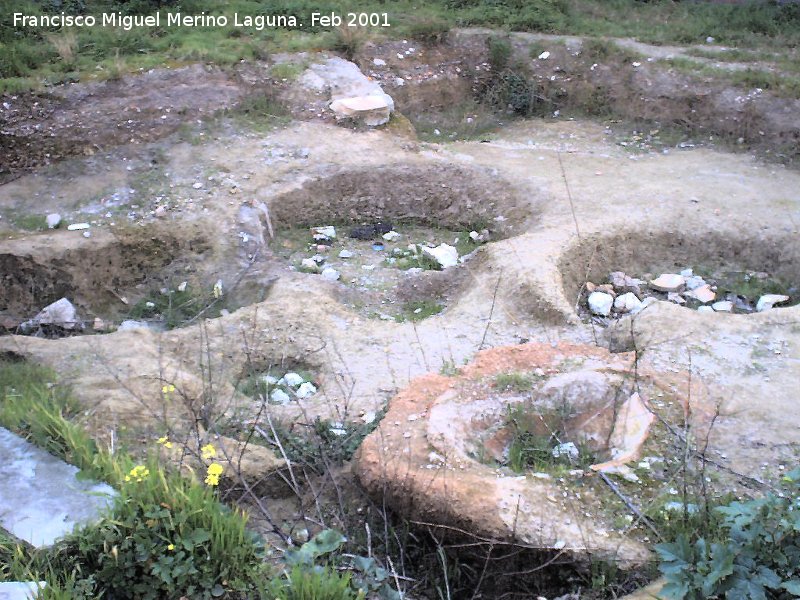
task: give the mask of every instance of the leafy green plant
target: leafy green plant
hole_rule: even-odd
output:
[[[54,589],[91,590],[81,597],[94,597],[100,593],[116,598],[212,598],[235,592],[248,592],[265,579],[262,544],[256,534],[246,529],[246,517],[239,511],[231,510],[218,501],[213,488],[218,482],[223,467],[212,462],[205,485],[177,474],[165,472],[155,457],[139,461],[121,451],[113,455],[100,449],[80,427],[65,417],[76,412],[66,393],[47,385],[52,376],[48,371],[22,362],[0,362],[0,424],[23,435],[77,466],[88,475],[107,481],[118,490],[110,515],[93,525],[78,530],[26,566],[34,579],[43,575],[55,582]]]
[[[770,493],[763,497],[743,502],[733,502],[715,509],[722,517],[721,527],[725,535],[718,541],[709,541],[704,537],[693,539],[687,534],[680,534],[674,542],[659,544],[656,549],[660,559],[660,570],[668,582],[661,593],[664,597],[676,600],[714,598],[786,599],[800,596],[800,468],[783,477],[783,489],[778,493]]]
[[[348,540],[341,533],[331,528],[322,531],[296,550],[289,550],[285,553],[284,560],[291,571],[286,577],[286,582],[279,582],[279,591],[289,590],[290,596],[275,595],[279,598],[326,598],[337,599],[363,598],[368,594],[376,593],[385,600],[400,600],[400,594],[390,586],[390,573],[380,566],[373,557],[355,556],[347,556],[352,562],[346,565],[352,572],[343,577],[330,570],[332,564],[345,565],[337,553]],[[299,590],[316,591],[316,595],[297,595]],[[317,565],[321,560],[327,564]],[[320,577],[311,577],[313,573]]]
[[[308,433],[301,435],[276,423],[274,429],[281,446],[291,461],[320,472],[324,471],[327,465],[340,464],[350,459],[361,444],[364,438],[376,428],[385,413],[380,410],[371,423],[337,423],[326,419],[316,418],[310,425]]]
[[[364,599],[364,593],[353,590],[351,586],[351,574],[341,575],[329,567],[318,570],[308,570],[296,567],[283,577],[274,581],[270,588],[270,599],[281,600],[360,600]]]

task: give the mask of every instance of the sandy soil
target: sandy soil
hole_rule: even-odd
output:
[[[52,366],[86,408],[87,422],[101,438],[125,423],[143,427],[161,417],[161,385],[172,382],[190,401],[207,397],[212,382],[218,410],[245,415],[257,408],[236,387],[247,373],[273,365],[302,364],[314,373],[321,392],[297,405],[270,407],[278,418],[320,415],[348,421],[379,409],[413,377],[465,364],[479,349],[528,341],[598,343],[616,351],[637,349],[645,364],[659,371],[688,372],[704,381],[720,411],[709,445],[714,459],[735,471],[769,479],[797,462],[800,452],[800,413],[795,409],[800,367],[800,306],[751,315],[702,314],[661,302],[605,330],[582,323],[574,307],[582,284],[616,270],[637,273],[690,266],[731,267],[776,273],[795,285],[800,279],[800,173],[750,156],[700,148],[630,151],[605,126],[589,121],[519,121],[492,135],[490,142],[418,143],[388,131],[356,131],[312,120],[256,132],[225,122],[188,141],[177,135],[155,142],[125,145],[40,168],[0,187],[0,213],[61,211],[66,222],[89,221],[91,237],[65,230],[29,234],[12,228],[0,244],[3,272],[0,314],[12,320],[29,317],[47,303],[68,294],[86,316],[119,317],[127,310],[120,297],[135,301],[150,289],[188,279],[195,288],[209,291],[219,279],[230,298],[229,315],[164,333],[143,329],[49,340],[13,335],[0,337],[0,352],[13,352]],[[369,318],[353,309],[353,289],[295,270],[271,248],[262,204],[268,208],[278,229],[332,205],[348,213],[342,220],[359,223],[395,206],[399,197],[412,224],[462,230],[464,214],[481,220],[495,237],[434,287],[443,293],[445,311],[420,322],[397,323]]]

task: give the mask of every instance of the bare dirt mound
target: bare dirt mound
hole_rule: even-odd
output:
[[[138,144],[156,140],[174,131],[184,122],[208,116],[235,103],[243,94],[242,86],[229,74],[219,69],[202,65],[192,65],[175,69],[155,69],[136,76],[126,76],[119,80],[96,83],[64,85],[45,93],[28,93],[1,96],[0,106],[0,183],[10,180],[18,173],[70,156],[91,154],[113,146],[131,143]]]

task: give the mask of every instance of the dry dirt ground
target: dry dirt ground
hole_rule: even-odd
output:
[[[662,301],[605,329],[580,321],[575,305],[584,281],[600,281],[614,269],[634,274],[698,267],[769,271],[792,283],[800,282],[800,172],[747,155],[702,148],[633,152],[621,146],[604,125],[590,121],[519,120],[495,132],[488,142],[419,143],[392,130],[357,131],[313,119],[255,131],[228,122],[155,142],[124,145],[39,168],[0,186],[0,214],[61,212],[66,222],[93,221],[88,239],[81,231],[58,230],[31,234],[9,229],[0,246],[2,316],[17,321],[66,294],[88,317],[119,318],[147,290],[188,280],[190,288],[210,291],[220,279],[232,313],[165,333],[144,329],[52,339],[8,335],[0,338],[0,349],[52,366],[86,409],[86,422],[103,439],[122,425],[144,428],[159,420],[163,407],[162,384],[173,383],[182,398],[201,398],[212,389],[220,410],[246,418],[254,403],[235,388],[248,372],[298,364],[314,373],[320,392],[296,405],[271,407],[276,417],[295,418],[303,411],[351,421],[379,409],[414,376],[462,365],[482,348],[533,341],[595,343],[616,350],[639,350],[643,364],[660,371],[687,371],[704,381],[721,412],[709,440],[713,459],[738,472],[769,479],[797,462],[800,451],[800,415],[797,392],[800,379],[800,305],[751,315],[703,314]],[[380,216],[459,231],[480,222],[494,235],[461,265],[445,271],[407,275],[397,294],[439,299],[446,306],[441,313],[418,322],[397,323],[373,318],[353,308],[354,288],[346,281],[331,282],[296,270],[271,247],[262,205],[268,206],[273,229],[367,220]]]

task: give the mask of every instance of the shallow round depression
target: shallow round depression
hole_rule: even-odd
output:
[[[402,320],[406,316],[414,320],[438,312],[457,295],[465,279],[458,265],[442,267],[433,261],[418,259],[423,247],[436,248],[445,244],[455,249],[460,259],[487,243],[508,237],[522,231],[531,217],[529,205],[520,201],[512,186],[488,170],[444,165],[429,166],[403,164],[385,167],[367,167],[322,174],[297,188],[272,198],[269,209],[275,236],[271,245],[274,254],[282,258],[296,271],[311,271],[308,277],[317,277],[328,268],[336,272],[320,279],[335,283],[331,288],[338,301],[369,316]],[[336,237],[331,240],[314,241],[311,228],[335,226]],[[350,237],[355,227],[368,233],[361,239]],[[385,239],[383,233],[396,232],[396,236]],[[319,269],[309,263],[315,256]]]
[[[477,408],[465,421],[468,425],[464,450],[467,455],[485,464],[507,466],[517,472],[533,471],[550,472],[559,467],[603,469],[611,465],[623,465],[637,457],[648,436],[653,417],[646,400],[639,395],[635,381],[626,373],[610,369],[580,368],[576,370],[545,376],[515,374],[496,376],[490,389],[478,385],[467,391],[462,389],[459,393],[485,397],[484,401],[461,409],[468,413]],[[502,410],[487,410],[488,405]],[[520,385],[530,389],[523,392]]]
[[[639,301],[652,297],[658,300],[669,300],[693,310],[748,313],[754,311],[760,297],[766,294],[788,295],[788,300],[778,303],[776,307],[796,305],[800,300],[800,239],[790,235],[748,236],[738,232],[658,232],[648,233],[625,231],[614,235],[593,235],[573,244],[563,255],[559,263],[566,300],[583,316],[589,315],[587,299],[593,284],[604,292],[609,291],[613,273],[621,272],[633,279],[641,279]],[[713,297],[709,294],[707,302],[700,302],[688,291],[692,284],[680,286],[673,295],[655,289],[649,282],[663,274],[688,274],[688,270],[708,284]],[[635,287],[618,286],[612,290],[614,295],[637,291]],[[628,313],[616,305],[608,317],[615,318]],[[730,305],[714,305],[720,301]]]

